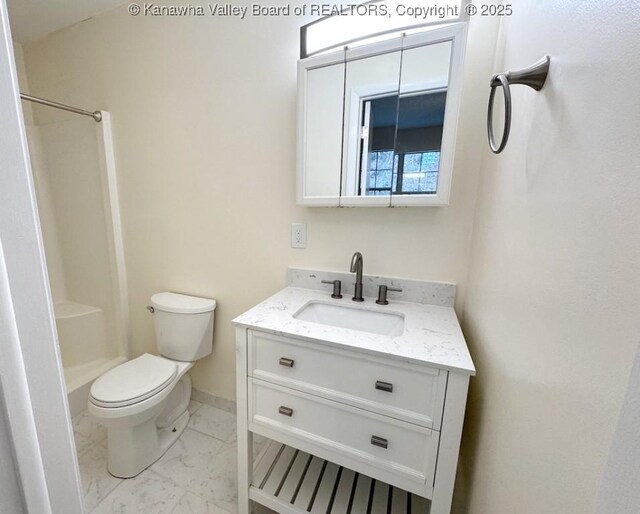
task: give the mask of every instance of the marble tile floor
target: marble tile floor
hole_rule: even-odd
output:
[[[100,425],[85,411],[74,418],[73,423],[84,497],[85,512],[93,514],[147,514],[233,514],[237,512],[236,422],[234,414],[192,400],[189,406],[191,416],[188,426],[175,444],[155,463],[135,478],[124,480],[113,477],[107,471],[106,429]],[[256,451],[265,443],[264,438],[256,437],[253,445]],[[270,510],[259,506],[254,512],[261,514],[275,514]]]

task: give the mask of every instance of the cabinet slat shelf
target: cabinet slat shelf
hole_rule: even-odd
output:
[[[309,512],[313,514],[429,514],[431,502],[426,499],[291,447],[274,441],[269,441],[257,457],[254,464],[253,482],[249,490],[249,498],[282,514],[300,514]]]

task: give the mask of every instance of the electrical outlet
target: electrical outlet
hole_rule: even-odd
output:
[[[292,223],[291,232],[291,248],[306,248],[307,237],[306,230],[306,224],[300,223]]]

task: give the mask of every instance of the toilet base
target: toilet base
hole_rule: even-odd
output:
[[[174,423],[173,426],[164,428],[158,431],[160,446],[160,454],[158,459],[171,447],[182,434],[187,426],[190,418],[189,412],[185,411]]]
[[[162,405],[162,411],[148,420],[140,424],[122,429],[111,426],[107,426],[108,440],[108,459],[107,468],[110,474],[119,478],[131,478],[135,477],[160,458],[171,447],[184,431],[189,421],[188,405],[191,391],[191,383],[188,375],[184,375],[172,392],[167,402]]]

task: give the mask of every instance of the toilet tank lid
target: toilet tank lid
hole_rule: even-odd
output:
[[[175,313],[192,314],[210,312],[216,309],[216,301],[212,299],[197,297],[169,292],[155,293],[151,298],[151,303],[154,309],[167,312]]]

